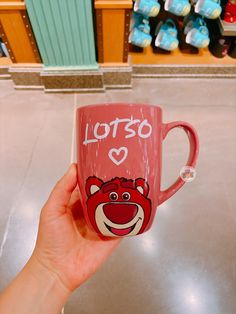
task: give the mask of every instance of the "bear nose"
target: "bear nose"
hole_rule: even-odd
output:
[[[110,204],[106,204],[103,206],[103,210],[106,217],[112,222],[118,224],[125,224],[131,221],[137,214],[138,210],[138,206],[134,204],[114,203],[108,203]]]

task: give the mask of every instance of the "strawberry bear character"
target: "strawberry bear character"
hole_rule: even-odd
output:
[[[96,232],[100,233],[106,236],[129,236],[136,235],[144,231],[149,221],[151,213],[151,200],[147,197],[149,192],[149,187],[147,182],[141,178],[134,180],[116,177],[109,181],[105,182],[94,176],[88,178],[86,182],[87,204],[88,215],[91,223]]]

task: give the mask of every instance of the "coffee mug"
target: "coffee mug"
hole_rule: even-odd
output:
[[[222,11],[222,9],[220,5],[220,1],[219,0],[213,1],[215,0],[198,0],[195,6],[195,12],[209,19],[215,19],[219,17]]]
[[[170,12],[178,16],[185,16],[190,13],[191,7],[191,6],[188,0],[165,0],[164,10],[165,8],[165,10]]]
[[[203,26],[198,29],[194,28],[189,31],[186,37],[186,43],[187,43],[197,48],[205,48],[209,45],[210,41],[209,34],[207,28]]]
[[[147,231],[153,223],[157,207],[178,191],[185,183],[180,177],[166,190],[161,191],[162,148],[162,144],[169,131],[177,127],[182,128],[187,134],[190,146],[189,158],[186,165],[195,167],[199,149],[198,138],[195,130],[189,123],[180,121],[168,123],[162,123],[162,109],[156,105],[136,104],[117,104],[107,104],[91,105],[78,108],[76,117],[77,131],[76,129],[77,145],[78,183],[81,196],[81,200],[84,216],[90,228],[100,235],[114,237],[133,236]]]
[[[155,40],[155,46],[166,50],[171,51],[177,48],[179,44],[179,42],[177,38],[177,29],[175,24],[173,20],[171,19],[167,19],[164,23],[160,22],[161,24],[160,26],[158,23],[156,30],[157,36]]]

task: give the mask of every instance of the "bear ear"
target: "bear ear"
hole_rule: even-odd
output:
[[[104,182],[100,179],[94,176],[95,177],[89,177],[86,181],[86,185],[85,190],[86,188],[86,193],[88,197],[100,190],[101,187]]]
[[[147,183],[144,179],[140,178],[139,178],[135,180],[135,185],[137,190],[146,197],[147,197],[147,196],[149,192],[149,187]]]

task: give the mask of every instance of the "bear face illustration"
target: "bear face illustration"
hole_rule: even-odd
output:
[[[100,179],[96,177],[89,177],[86,182],[86,192],[88,197],[87,202],[88,216],[95,230],[107,236],[132,236],[143,232],[149,221],[151,213],[151,200],[147,196],[149,192],[149,187],[146,181],[141,178],[134,180],[130,180],[123,178],[119,178],[117,177],[107,182],[104,182]]]

